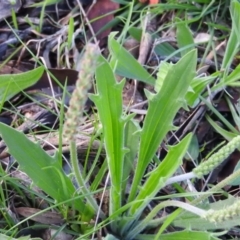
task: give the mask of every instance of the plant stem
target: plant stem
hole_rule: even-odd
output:
[[[202,216],[208,211],[196,207],[191,205],[187,203],[177,201],[173,200],[167,200],[169,201],[165,201],[157,205],[144,219],[145,220],[140,221],[128,234],[126,238],[128,239],[132,239],[144,229],[148,226],[150,220],[152,220],[160,210],[166,207],[171,206],[179,207],[184,210],[184,209],[197,215]]]
[[[195,176],[195,178],[197,177],[193,172],[189,172],[191,173],[188,173],[172,177],[167,180],[165,186],[167,185],[171,185],[170,184],[178,182],[183,181],[194,178]]]
[[[81,173],[79,169],[77,154],[77,147],[75,142],[74,141],[70,141],[70,149],[71,159],[71,163],[73,170],[74,175],[76,179],[78,185],[81,191],[85,196],[88,202],[91,206],[94,209],[95,213],[99,212],[99,207],[96,202],[92,195],[92,194],[88,189],[85,183]],[[101,211],[100,210],[99,216],[103,219],[107,218],[106,217],[105,214]]]
[[[202,195],[190,203],[193,205],[193,204],[195,205],[204,200],[213,194],[213,192],[216,192],[220,190],[227,185],[232,182],[240,176],[240,169],[236,171],[216,185],[207,191],[206,190],[206,194]],[[159,238],[162,233],[181,212],[182,214],[183,210],[181,209],[177,209],[171,214],[165,217],[160,218],[160,219],[149,221],[150,225],[154,224],[158,225],[162,223],[163,223],[158,233],[155,238],[155,239],[159,239]]]

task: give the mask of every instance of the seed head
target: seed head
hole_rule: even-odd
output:
[[[200,178],[213,170],[225,160],[234,150],[240,146],[240,136],[236,136],[238,137],[233,138],[230,142],[223,147],[217,152],[211,156],[208,160],[202,163],[197,167],[194,169],[193,170],[193,171],[199,179]]]
[[[77,133],[77,127],[81,124],[81,119],[84,109],[84,107],[88,97],[88,92],[92,85],[92,80],[95,70],[97,66],[98,57],[100,53],[98,46],[94,44],[86,44],[86,51],[80,63],[81,65],[81,69],[79,72],[75,90],[73,92],[72,97],[70,101],[68,110],[66,114],[66,120],[64,124],[63,133],[64,138],[69,141],[74,141]]]

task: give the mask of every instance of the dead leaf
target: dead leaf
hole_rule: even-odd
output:
[[[15,0],[13,4],[9,1],[4,0],[0,0],[0,9],[1,13],[0,16],[0,20],[1,20],[10,16],[11,16],[12,12],[12,10],[16,13],[18,12],[22,5],[22,1],[20,0]]]
[[[24,207],[18,207],[20,208],[15,208],[15,210],[18,214],[27,218],[27,217],[31,217],[31,221],[32,219],[33,221],[45,224],[60,224],[64,223],[64,219],[63,218],[60,214],[53,212],[48,211],[40,213],[42,210],[34,208]],[[31,216],[34,215],[36,216]],[[40,214],[37,214],[38,213]],[[35,215],[36,214],[38,215]]]
[[[194,43],[203,43],[207,42],[211,40],[211,35],[207,33],[198,33],[194,39]],[[214,40],[216,40],[215,38]]]
[[[159,3],[161,1],[159,0],[149,0],[149,5],[154,5]],[[148,0],[139,0],[139,2],[144,3],[148,2]]]
[[[76,81],[78,77],[78,71],[70,69],[58,69],[52,68],[47,70],[49,71],[49,72],[52,77],[51,76],[52,83],[52,87],[56,87],[60,85],[53,79],[56,78],[64,87],[66,79],[67,81],[67,86],[71,85],[75,85]],[[0,70],[0,74],[15,74],[20,73],[34,69],[34,65],[29,63],[26,63],[22,62],[16,65],[15,62],[11,61],[6,65],[2,66]],[[45,70],[39,81],[32,86],[26,89],[27,90],[40,90],[44,88],[49,88],[50,86],[48,76],[46,71]]]
[[[105,43],[104,40],[109,34],[111,30],[111,28],[109,28],[103,31],[101,31],[102,28],[112,20],[114,19],[114,11],[115,11],[119,8],[119,4],[110,0],[98,0],[91,8],[87,15],[88,18],[90,22],[92,21],[91,25],[93,30],[96,35],[98,41],[99,39],[100,43],[100,47],[101,46]],[[93,20],[96,19],[98,20]]]
[[[76,81],[78,77],[78,72],[74,70],[70,69],[48,69],[51,74],[64,86],[65,85],[65,81],[67,81],[67,86],[71,85],[75,85]],[[39,89],[51,87],[50,86],[48,78],[47,73],[48,72],[44,71],[43,75],[37,83],[27,89],[28,90],[34,90]],[[53,87],[59,86],[59,85],[52,77],[52,83]]]

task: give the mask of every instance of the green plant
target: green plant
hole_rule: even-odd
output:
[[[0,78],[0,103],[1,105],[6,101],[20,92],[24,89],[32,85],[37,82],[43,73],[44,69],[43,67],[39,67],[35,69],[24,73],[16,74],[9,74],[1,75]]]
[[[162,142],[168,131],[172,129],[172,121],[179,108],[185,105],[185,96],[195,75],[196,57],[196,51],[191,51],[187,54],[176,64],[171,67],[166,75],[160,90],[155,94],[146,91],[149,101],[149,108],[142,129],[138,125],[131,115],[125,115],[122,106],[122,92],[124,81],[117,83],[115,79],[113,69],[123,65],[118,65],[119,53],[126,55],[127,53],[111,35],[109,39],[109,44],[113,58],[109,64],[102,56],[99,59],[96,71],[97,95],[90,95],[97,107],[102,125],[103,135],[110,177],[110,192],[108,217],[101,213],[100,218],[110,225],[111,232],[123,239],[135,239],[145,228],[150,227],[149,221],[153,219],[160,209],[167,206],[178,206],[202,215],[206,212],[186,204],[174,201],[166,201],[159,204],[149,213],[145,219],[141,220],[146,208],[156,196],[157,192],[167,184],[167,180],[171,177],[180,165],[185,154],[191,138],[191,134],[187,135],[178,145],[170,147],[167,155],[155,170],[148,177],[145,183],[142,183],[142,178],[147,167],[154,156],[160,143]],[[33,143],[22,134],[11,128],[0,124],[0,131],[4,140],[9,147],[9,151],[17,160],[20,164],[20,168],[27,173],[36,184],[53,198],[58,204],[65,205],[69,201],[71,207],[80,212],[82,221],[89,221],[99,210],[91,192],[85,185],[82,173],[78,168],[76,146],[72,137],[75,133],[70,131],[66,132],[70,138],[72,164],[77,181],[80,187],[80,193],[76,192],[70,178],[63,173],[58,155],[50,158],[38,145]],[[73,99],[73,105],[69,107],[78,114],[76,119],[71,113],[66,120],[74,124],[73,128],[76,129],[79,116],[80,100]],[[85,73],[80,71],[81,80],[88,79],[91,75],[92,59],[96,56],[85,55],[86,60]],[[80,82],[76,90],[81,96],[84,82]],[[13,146],[12,138],[13,134],[19,142],[18,147]],[[135,166],[133,182],[128,182],[131,178],[132,167]],[[132,185],[128,199],[127,197],[128,191],[126,185]],[[88,199],[87,205],[80,198]],[[147,75],[145,81],[149,81],[149,76]],[[134,158],[138,152],[138,159]],[[89,67],[90,73],[86,72]],[[29,152],[25,150],[30,147]],[[29,162],[30,158],[35,160]],[[143,67],[137,65],[139,69]],[[86,229],[82,226],[82,230]]]
[[[109,41],[112,58],[109,63],[100,55],[97,64],[91,63],[96,56],[87,52],[83,61],[84,71],[80,71],[81,81],[77,85],[76,92],[79,91],[77,98],[73,97],[66,123],[65,134],[70,139],[72,165],[76,179],[80,188],[80,193],[76,192],[70,178],[64,174],[58,153],[55,157],[48,156],[38,145],[33,143],[22,134],[7,126],[0,124],[0,132],[11,153],[20,164],[20,168],[28,174],[34,182],[38,186],[56,201],[58,205],[71,207],[79,212],[81,216],[81,221],[89,222],[88,227],[81,226],[82,231],[87,234],[94,232],[89,221],[98,213],[103,222],[99,224],[98,229],[103,223],[107,224],[115,238],[128,239],[141,238],[141,232],[147,228],[156,227],[151,222],[161,209],[168,206],[176,206],[187,210],[206,218],[208,215],[206,211],[189,204],[176,201],[162,201],[147,214],[146,209],[162,188],[168,184],[172,176],[181,164],[191,139],[191,133],[182,139],[176,146],[169,146],[168,153],[154,171],[148,175],[146,181],[142,183],[143,175],[161,143],[168,132],[173,129],[172,122],[178,110],[186,105],[185,97],[195,76],[196,58],[196,50],[190,51],[176,64],[171,66],[165,75],[161,86],[156,94],[145,91],[149,101],[149,106],[142,129],[134,119],[134,115],[127,115],[123,112],[122,101],[122,92],[124,81],[117,83],[114,76],[113,69],[124,68],[129,63],[123,61],[128,54],[111,35]],[[102,131],[110,177],[109,196],[109,211],[108,216],[102,213],[88,188],[85,184],[83,175],[78,167],[77,152],[74,137],[81,114],[86,96],[83,91],[85,78],[87,85],[94,69],[96,64],[96,75],[97,93],[89,97],[96,103],[102,127]],[[145,78],[141,75],[141,80],[152,83],[147,73]],[[14,143],[17,139],[19,143],[17,148]],[[141,71],[142,65],[135,65]],[[134,176],[131,180],[131,171],[134,171]],[[87,204],[84,203],[83,198],[88,199]],[[130,58],[129,65],[134,61]],[[130,192],[127,186],[131,185]],[[212,170],[216,165],[207,170]],[[75,111],[70,114],[71,109]],[[127,72],[131,73],[131,68]],[[135,74],[136,79],[139,76]]]
[[[191,193],[183,192],[162,197],[158,197],[158,192],[168,185],[191,179],[201,178],[219,165],[232,152],[239,147],[239,137],[229,137],[230,142],[216,153],[211,155],[208,160],[200,164],[190,173],[172,177],[181,165],[190,143],[193,134],[188,134],[173,146],[167,146],[167,154],[160,162],[153,171],[144,176],[159,147],[166,137],[169,131],[174,130],[173,121],[180,108],[187,109],[201,100],[207,102],[200,95],[207,85],[213,82],[216,76],[204,77],[196,76],[197,54],[193,46],[193,40],[186,23],[176,19],[178,43],[182,57],[176,64],[160,63],[156,80],[120,44],[122,37],[116,40],[116,34],[112,33],[109,37],[110,60],[106,60],[97,50],[95,45],[88,45],[82,62],[78,80],[66,117],[63,134],[69,141],[72,167],[72,174],[66,175],[62,169],[61,148],[61,139],[59,151],[54,156],[50,156],[41,149],[40,145],[29,140],[24,134],[20,133],[12,128],[0,123],[0,132],[8,147],[10,153],[18,162],[22,171],[26,172],[36,185],[49,195],[50,208],[58,209],[75,232],[81,234],[78,239],[87,239],[105,226],[108,232],[106,239],[220,239],[211,230],[226,228],[238,225],[239,217],[239,201],[234,198],[230,198],[216,204],[210,204],[205,200],[214,193],[219,192],[223,187],[239,178],[240,170],[236,170],[232,175],[204,193]],[[76,140],[78,127],[82,122],[82,116],[93,76],[94,74],[96,79],[96,93],[90,95],[96,106],[101,127],[97,129],[93,138],[99,138],[104,146],[106,158],[98,169],[96,162],[100,159],[95,158],[96,176],[93,170],[89,171],[79,163]],[[132,78],[154,86],[156,93],[145,91],[149,104],[142,128],[135,119],[134,115],[124,112],[122,101],[122,93],[125,81],[117,82],[115,78],[115,73],[127,78]],[[228,85],[238,84],[238,69],[229,74],[229,66],[239,46],[234,46],[238,37],[237,33],[239,6],[238,1],[233,1],[232,11],[233,27],[223,66],[224,76],[212,89],[218,90]],[[6,84],[2,87],[4,94],[3,101],[8,99],[29,85],[29,82],[9,92]],[[160,210],[170,206],[180,208],[165,217],[158,217]],[[170,223],[186,230],[170,233],[164,233]],[[107,213],[102,210],[102,199],[109,191],[109,198],[107,202],[108,208]],[[32,85],[34,72],[38,77],[42,72],[42,67],[32,72],[28,72],[25,77],[30,77]],[[189,203],[173,200],[174,197],[188,197]],[[99,191],[103,195],[99,205],[95,198]],[[157,234],[148,234],[149,229],[156,229],[161,226]],[[76,214],[70,218],[69,214],[70,210],[74,210]],[[92,176],[96,177],[93,182],[88,181]],[[98,187],[105,181],[105,188]],[[203,12],[209,9],[213,0]],[[77,187],[72,183],[75,179],[77,183]],[[7,232],[16,228],[18,223]],[[188,229],[192,227],[198,231]],[[70,47],[70,39],[67,46]],[[236,123],[239,118],[235,117]],[[152,206],[154,200],[156,205]],[[60,128],[60,137],[62,132]]]

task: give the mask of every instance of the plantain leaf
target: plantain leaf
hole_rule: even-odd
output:
[[[174,146],[169,147],[169,151],[167,155],[154,171],[152,171],[149,177],[145,183],[141,188],[135,200],[129,211],[130,215],[134,215],[133,217],[134,221],[141,213],[149,203],[161,189],[165,184],[169,177],[171,177],[178,168],[182,163],[182,160],[187,150],[193,134],[188,134],[180,143]]]
[[[35,184],[50,196],[59,203],[59,202],[68,200],[74,197],[76,191],[73,184],[69,178],[64,173],[60,162],[55,158],[50,156],[37,144],[32,142],[22,133],[0,122],[0,133],[3,139],[8,147],[10,153],[17,161],[20,165],[20,169],[28,175],[32,179]],[[86,206],[81,199],[76,199],[78,200],[73,200],[73,204],[78,211],[82,213],[86,210]]]
[[[0,75],[0,102],[8,100],[18,93],[25,89],[26,88],[34,84],[39,80],[43,73],[44,69],[44,67],[38,67],[38,68],[31,70],[27,72],[16,74],[6,74]]]
[[[195,49],[187,54],[176,64],[171,67],[168,72],[161,88],[159,92],[155,95],[147,92],[147,96],[149,100],[149,108],[146,115],[141,134],[140,146],[139,155],[133,182],[129,197],[129,201],[134,201],[137,190],[147,166],[149,164],[168,131],[172,129],[172,123],[175,116],[179,109],[186,103],[184,98],[186,94],[190,84],[193,79],[195,75],[195,71],[197,60],[197,55]]]
[[[181,54],[183,56],[190,51],[194,49],[194,42],[191,31],[190,30],[188,26],[185,22],[178,18],[176,18],[177,22],[176,21],[177,33],[177,37],[178,47],[182,49]]]
[[[214,76],[209,76],[205,77],[195,77],[191,83],[190,88],[191,89],[186,95],[186,100],[189,106],[194,107],[194,105],[198,99],[199,97],[199,96],[206,87],[206,86],[212,82],[215,78]]]
[[[238,186],[240,183],[240,177],[235,178],[232,182],[231,181],[228,185],[234,186]],[[233,172],[235,172],[239,170],[240,168],[240,162],[238,161],[237,165],[235,167]]]
[[[202,231],[184,230],[185,231],[180,231],[164,234],[163,233],[159,239],[160,240],[193,240],[191,239],[198,240],[220,240],[220,238],[216,238],[218,237],[214,236],[214,233]],[[152,234],[147,235],[141,234],[142,235],[138,235],[138,240],[150,240],[155,239],[155,236],[157,235],[150,235]]]
[[[172,64],[167,62],[163,62],[165,61],[161,62],[159,66],[159,70],[157,74],[157,78],[154,89],[157,92],[159,92],[162,86],[164,81],[166,78],[166,76],[169,70],[172,66]]]
[[[117,83],[115,79],[114,74],[110,66],[106,60],[102,56],[99,59],[99,66],[96,71],[97,95],[90,95],[90,98],[93,100],[97,107],[101,123],[103,127],[104,141],[107,158],[110,174],[111,183],[110,194],[110,215],[121,207],[121,197],[123,189],[122,184],[123,176],[123,172],[124,156],[126,152],[124,148],[124,126],[126,122],[122,115],[122,92],[124,84],[124,81]]]
[[[126,189],[126,185],[127,185],[130,172],[134,170],[134,163],[136,159],[138,151],[139,141],[140,131],[140,127],[138,123],[136,121],[132,120],[130,121],[128,121],[125,126],[125,147],[130,150],[125,154],[124,164],[123,169],[124,167],[123,174],[123,189]]]
[[[239,81],[240,75],[240,65],[238,65],[225,79],[224,84],[226,84],[228,86],[238,86],[240,85]]]
[[[109,49],[112,55],[112,57],[110,65],[111,65],[113,69],[116,68],[115,70],[116,74],[127,78],[134,79],[153,85],[155,84],[155,80],[142,66],[130,53],[113,38],[115,34],[116,33],[112,33],[109,37]]]
[[[191,160],[196,161],[198,159],[199,153],[199,144],[198,139],[196,135],[197,134],[194,134],[189,145],[187,153],[186,153],[184,158],[187,160],[193,161]]]
[[[218,222],[214,223],[210,222],[205,219],[195,215],[195,214],[188,212],[184,212],[183,214],[178,217],[179,218],[173,221],[173,225],[179,227],[184,228],[188,228],[196,230],[200,230],[202,231],[222,229],[227,230],[239,225],[240,217],[238,216],[234,216],[230,219],[226,220],[222,222]],[[238,199],[232,196],[227,199],[221,200],[220,200],[216,202],[208,204],[201,204],[197,206],[201,208],[206,209],[219,210],[224,209],[234,204]]]

